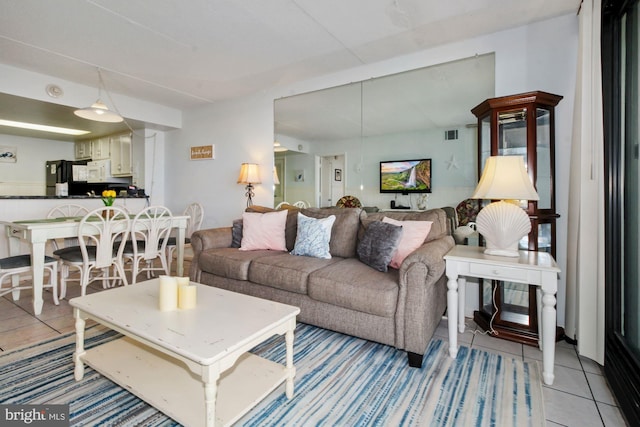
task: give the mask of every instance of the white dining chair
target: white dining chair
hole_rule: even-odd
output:
[[[276,205],[274,209],[278,210],[284,207],[292,205],[284,200],[283,202],[281,202],[277,205]]]
[[[73,280],[69,278],[71,268],[78,270],[81,295],[85,295],[88,284],[94,281],[102,281],[103,288],[110,287],[119,281],[126,285],[127,281],[123,266],[123,254],[129,233],[131,222],[129,216],[124,210],[114,206],[98,208],[90,212],[81,219],[79,223],[78,237],[79,245],[60,250],[58,255],[61,263],[60,298],[66,297],[67,282]]]
[[[22,285],[14,286],[10,285],[7,289],[3,287],[5,280],[15,275],[30,275],[32,270],[31,257],[28,253],[23,255],[12,256],[0,259],[0,297],[12,292],[14,301],[19,300],[20,290],[31,289],[33,286],[33,280],[24,281]],[[44,268],[49,274],[49,284],[43,284],[43,288],[52,288],[53,301],[55,305],[59,305],[58,294],[58,263],[57,259],[51,257],[45,256],[44,264]]]
[[[188,253],[190,249],[190,238],[194,231],[199,230],[202,224],[204,216],[204,207],[199,203],[195,202],[188,205],[182,214],[189,216],[189,218],[185,232],[185,249]],[[169,271],[170,271],[177,244],[176,239],[173,235],[167,243],[167,256]]]
[[[170,210],[163,206],[152,206],[144,209],[135,216],[131,225],[131,239],[127,242],[123,254],[123,261],[124,265],[130,264],[131,278],[131,283],[136,284],[138,274],[146,271],[149,280],[156,271],[169,276],[170,271],[166,256],[166,248],[172,228],[172,215]],[[161,267],[155,264],[156,259],[160,261]]]
[[[54,207],[47,213],[47,219],[82,217],[86,215],[89,211],[89,209],[83,206],[76,204],[65,204]],[[53,250],[53,255],[56,256],[56,251],[66,247],[77,246],[78,242],[77,238],[69,238],[59,241],[55,239],[50,240]]]
[[[302,209],[307,208],[310,206],[308,202],[301,200],[293,203],[293,206],[296,207],[300,208]]]

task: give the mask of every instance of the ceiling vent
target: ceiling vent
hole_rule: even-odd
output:
[[[457,140],[458,138],[458,130],[446,130],[445,133],[445,140]]]

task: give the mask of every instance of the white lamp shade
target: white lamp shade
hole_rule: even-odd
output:
[[[238,178],[237,183],[242,184],[261,184],[259,165],[251,163],[242,163],[240,173]]]
[[[119,115],[119,114],[108,109],[106,105],[99,100],[97,100],[91,107],[75,110],[74,114],[82,118],[95,121],[113,123],[123,122],[123,117]]]
[[[484,236],[486,243],[485,254],[499,256],[515,257],[519,256],[518,247],[519,240],[531,231],[531,222],[525,211],[516,204],[506,202],[503,200],[539,200],[539,197],[527,173],[522,156],[492,156],[487,159],[483,173],[472,197],[478,199],[500,200],[481,209],[476,218],[477,231]]]
[[[279,185],[280,183],[279,178],[277,172],[276,166],[274,164],[273,171],[273,177],[274,185]]]
[[[476,199],[503,200],[539,200],[539,197],[527,173],[522,156],[491,156],[486,161],[484,171],[472,197]]]

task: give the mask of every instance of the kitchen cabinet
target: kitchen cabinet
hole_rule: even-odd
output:
[[[91,140],[91,156],[92,160],[102,160],[110,158],[110,137],[104,137],[99,139]]]
[[[110,146],[111,172],[113,176],[129,177],[133,175],[132,150],[132,133],[127,133],[110,137]]]
[[[75,144],[75,160],[101,160],[110,159],[110,137],[97,138],[99,139],[76,141]]]
[[[524,206],[531,221],[531,232],[519,242],[519,250],[547,252],[555,258],[556,244],[556,220],[559,216],[556,211],[555,194],[555,107],[563,96],[537,91],[486,100],[471,110],[478,120],[478,177],[482,176],[485,161],[490,156],[523,156],[528,174],[540,197],[539,201],[530,201]],[[526,344],[537,345],[539,339],[536,286],[532,285],[526,286],[507,281],[481,279],[479,310],[474,313],[474,319],[478,325],[502,338]]]
[[[84,140],[80,141],[75,141],[75,160],[90,160],[92,157],[92,153],[91,140]]]

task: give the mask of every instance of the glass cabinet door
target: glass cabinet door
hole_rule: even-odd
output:
[[[537,203],[537,209],[549,210],[554,208],[552,201],[552,174],[553,154],[551,150],[551,128],[550,126],[551,114],[549,109],[537,107],[536,112],[536,179],[535,186],[540,199]]]
[[[504,156],[511,156],[516,155],[523,156],[525,165],[528,165],[527,138],[527,108],[522,108],[517,110],[500,112],[498,114],[498,138],[496,150],[493,155]]]

